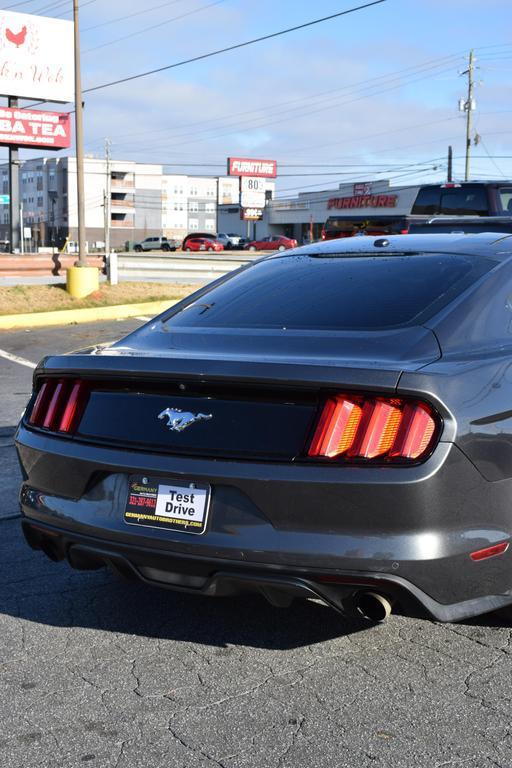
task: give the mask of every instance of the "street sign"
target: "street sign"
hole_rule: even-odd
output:
[[[1,194],[0,197],[0,205],[9,205],[10,201],[10,195],[8,194]]]

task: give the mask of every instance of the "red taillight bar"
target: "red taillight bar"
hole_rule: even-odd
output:
[[[328,399],[324,406],[308,451],[308,456],[319,458],[338,458],[345,461],[362,460],[404,463],[424,460],[430,454],[441,427],[440,418],[428,404],[422,402],[397,398],[373,397],[350,395],[336,395]]]
[[[56,432],[71,433],[76,431],[86,403],[88,394],[88,389],[84,382],[61,379],[57,380],[49,379],[43,382],[34,402],[28,421],[30,425]]]
[[[72,388],[63,412],[59,427],[59,431],[64,432],[69,432],[74,431],[75,423],[81,414],[85,393],[84,382],[75,382]]]

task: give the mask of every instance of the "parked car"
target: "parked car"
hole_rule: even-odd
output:
[[[201,232],[197,231],[197,232],[190,233],[186,235],[182,242],[182,250],[186,250],[186,246],[189,239],[205,238],[208,239],[216,239],[215,233],[207,232]]]
[[[186,245],[183,250],[188,252],[193,251],[224,251],[224,245],[216,239],[200,237],[196,238],[188,238]]]
[[[260,250],[283,251],[288,249],[297,247],[297,240],[281,236],[269,236],[258,240],[253,240],[244,246],[245,250],[255,251]]]
[[[156,250],[168,251],[176,251],[178,244],[175,240],[169,239],[165,237],[148,237],[141,241],[134,244],[134,250],[137,252]]]
[[[233,234],[219,233],[216,235],[216,239],[221,242],[226,250],[235,250],[239,248],[240,240],[243,238],[239,235]]]
[[[241,243],[244,239],[242,236],[235,233],[228,233],[228,235],[230,243],[230,247],[235,250],[240,248],[241,247]]]
[[[231,243],[230,239],[228,235],[224,233],[218,233],[215,237],[218,242],[221,242],[225,249],[231,249]]]
[[[195,292],[120,341],[64,355],[45,356],[34,372],[33,392],[14,437],[22,467],[21,524],[28,543],[55,561],[67,559],[74,568],[91,569],[107,565],[146,582],[196,595],[228,595],[253,589],[281,606],[297,597],[316,599],[345,614],[381,621],[395,608],[409,615],[422,611],[440,621],[454,621],[511,605],[512,383],[511,311],[512,281],[512,236],[437,234],[331,240],[261,259]]]

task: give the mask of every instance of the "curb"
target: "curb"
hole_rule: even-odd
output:
[[[7,330],[21,328],[31,328],[62,325],[85,322],[93,322],[101,320],[114,320],[140,316],[155,316],[177,303],[178,300],[164,300],[159,301],[78,309],[5,315],[0,315],[0,330]]]

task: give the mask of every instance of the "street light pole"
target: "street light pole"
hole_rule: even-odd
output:
[[[85,247],[85,219],[84,188],[83,111],[81,77],[80,54],[79,13],[78,0],[73,0],[74,38],[75,73],[75,134],[76,148],[77,182],[78,222],[78,259],[75,266],[83,267],[87,266]]]

